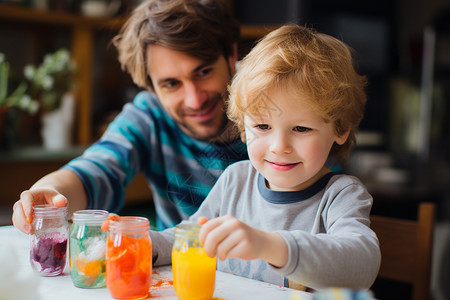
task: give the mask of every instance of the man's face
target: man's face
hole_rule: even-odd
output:
[[[181,52],[156,45],[147,46],[146,54],[147,58],[147,68],[154,87],[155,92],[163,106],[168,113],[186,134],[195,138],[203,140],[211,139],[220,134],[227,122],[224,105],[227,84],[235,70],[235,57],[226,59],[222,55],[215,62],[207,63]]]

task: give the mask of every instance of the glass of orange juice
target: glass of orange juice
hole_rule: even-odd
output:
[[[180,300],[201,300],[212,299],[215,287],[216,257],[209,257],[200,243],[198,238],[200,226],[196,224],[181,224],[176,226],[175,231],[175,239],[172,251],[172,266],[175,292]]]

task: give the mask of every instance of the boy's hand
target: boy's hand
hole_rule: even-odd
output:
[[[281,267],[285,265],[287,261],[288,250],[283,238],[279,234],[272,232],[266,232],[252,227],[244,223],[232,216],[224,216],[209,220],[202,226],[199,237],[200,241],[204,247],[206,254],[212,257],[217,256],[220,260],[224,260],[228,258],[239,258],[247,260],[262,259],[276,266]]]
[[[37,189],[28,190],[21,193],[20,198],[13,206],[13,213],[12,220],[15,227],[23,232],[29,234],[33,234],[32,230],[31,223],[34,217],[33,206],[41,204],[52,204],[59,207],[67,205],[68,201],[67,201],[66,197],[59,193],[55,190],[50,188],[35,188]]]
[[[217,255],[220,260],[224,260],[227,258],[241,258],[251,260],[259,257],[263,240],[258,231],[235,218],[231,216],[224,216],[209,220],[203,225],[199,237],[200,241],[203,245],[206,253],[210,256],[213,257]]]

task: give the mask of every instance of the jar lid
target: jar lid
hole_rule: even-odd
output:
[[[113,218],[109,220],[109,222],[108,226],[110,231],[119,230],[119,231],[134,232],[148,231],[150,228],[150,224],[148,219],[144,217],[126,216],[121,216],[119,217]]]
[[[89,209],[85,210],[79,210],[73,213],[73,222],[78,223],[83,223],[91,225],[98,225],[100,226],[107,218],[109,214],[109,212],[105,210],[92,210]]]
[[[37,205],[33,206],[34,213],[35,215],[44,216],[52,216],[67,215],[67,206],[65,206],[59,207],[54,205],[48,204],[44,204],[42,205]]]
[[[185,238],[189,238],[194,239],[198,238],[199,233],[201,228],[201,226],[195,223],[182,223],[175,226],[175,237],[179,237],[182,236]]]

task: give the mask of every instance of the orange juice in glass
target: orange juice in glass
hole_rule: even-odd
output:
[[[175,227],[175,239],[172,251],[172,266],[175,292],[180,300],[201,300],[212,299],[215,287],[216,259],[208,256],[199,242],[198,237],[200,226],[195,224],[182,224]]]
[[[112,297],[116,299],[143,299],[148,297],[149,291],[152,281],[152,243],[149,234],[149,223],[148,219],[141,217],[118,217],[109,221],[109,234],[106,247],[106,285]]]

